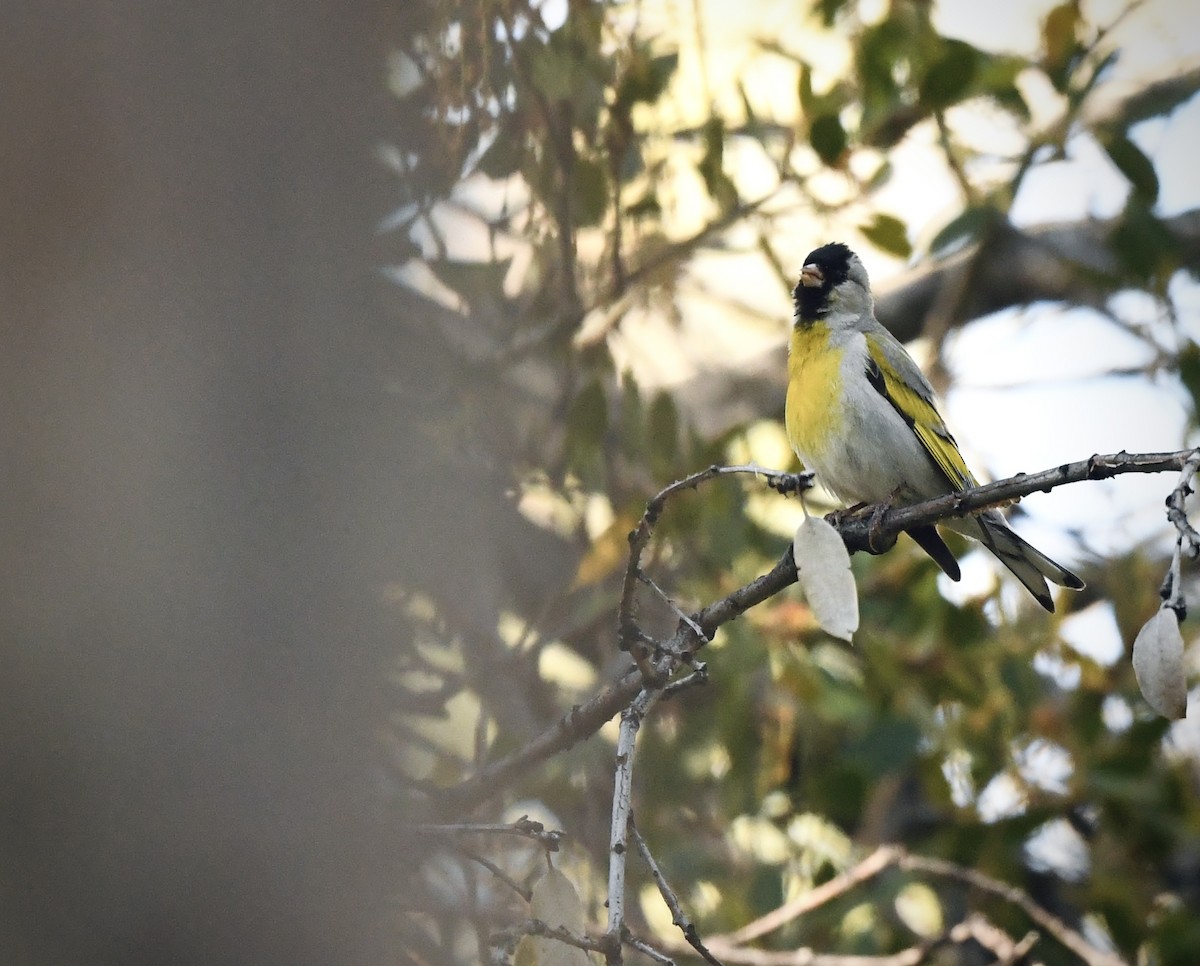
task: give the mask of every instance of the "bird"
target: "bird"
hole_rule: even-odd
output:
[[[785,422],[787,438],[802,463],[834,497],[847,504],[909,505],[978,485],[938,410],[931,384],[900,342],[877,320],[867,271],[859,257],[846,245],[836,241],[813,250],[806,258],[793,292],[795,310],[789,348]],[[940,525],[981,542],[1022,583],[1045,610],[1055,611],[1047,581],[1073,590],[1083,589],[1084,581],[1016,535],[996,508],[978,514],[942,521]],[[952,581],[962,578],[959,564],[933,523],[906,531]]]

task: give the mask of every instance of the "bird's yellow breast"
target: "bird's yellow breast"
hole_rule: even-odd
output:
[[[788,366],[788,384],[785,408],[785,427],[790,443],[804,461],[819,460],[831,442],[837,438],[842,428],[842,412],[838,403],[842,389],[841,363],[843,352],[832,345],[828,326],[823,321],[810,324],[794,326],[791,337]]]

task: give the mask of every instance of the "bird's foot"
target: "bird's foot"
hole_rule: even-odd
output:
[[[885,535],[882,531],[882,525],[886,516],[894,507],[901,490],[897,487],[886,500],[875,505],[872,510],[869,520],[868,529],[868,546],[871,554],[879,554],[884,552],[894,545],[896,540],[895,535]]]
[[[825,515],[825,520],[836,528],[838,528],[868,505],[862,501],[851,506],[833,510]]]

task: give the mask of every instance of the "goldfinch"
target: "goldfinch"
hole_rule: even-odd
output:
[[[833,243],[814,250],[807,257],[794,291],[795,317],[790,342],[785,420],[788,439],[802,462],[835,497],[847,503],[911,504],[977,485],[935,405],[933,390],[904,347],[876,320],[868,276],[860,259],[845,244]],[[974,516],[944,520],[941,525],[982,542],[1021,582],[1047,611],[1055,610],[1046,580],[1071,589],[1083,589],[1084,581],[1031,546],[1009,528],[999,510],[992,509]],[[960,580],[960,567],[933,524],[908,532],[952,580]]]

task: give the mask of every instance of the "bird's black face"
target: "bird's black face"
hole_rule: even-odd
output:
[[[854,253],[843,243],[831,243],[814,250],[806,257],[799,281],[793,291],[797,321],[811,321],[823,317],[829,311],[829,295],[834,288],[848,279],[851,259]]]

